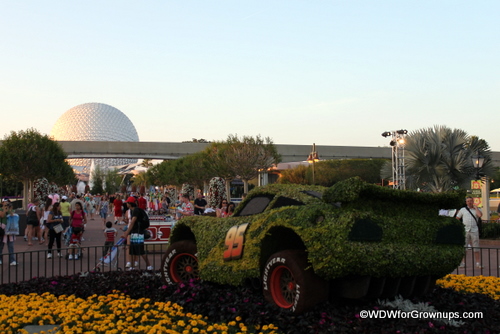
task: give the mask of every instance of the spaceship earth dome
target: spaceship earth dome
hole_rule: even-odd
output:
[[[131,141],[136,142],[140,140],[134,125],[126,115],[115,107],[102,103],[84,103],[76,106],[68,110],[57,120],[52,129],[51,136],[58,141]],[[114,166],[138,162],[136,159],[94,159],[96,164],[103,167]],[[92,160],[90,159],[70,159],[69,163],[73,166],[83,167],[83,171],[88,173]]]

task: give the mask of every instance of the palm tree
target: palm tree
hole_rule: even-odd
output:
[[[405,160],[407,180],[407,186],[414,189],[419,188],[426,191],[439,192],[451,190],[457,187],[468,188],[471,180],[475,178],[476,171],[472,164],[471,156],[479,152],[486,158],[482,170],[485,175],[492,175],[494,171],[492,165],[490,149],[486,141],[475,136],[468,135],[465,131],[458,129],[451,129],[445,126],[435,126],[431,128],[421,129],[410,133],[406,138],[405,151]]]

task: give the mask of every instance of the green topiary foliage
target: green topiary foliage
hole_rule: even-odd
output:
[[[247,279],[260,277],[263,264],[275,252],[285,249],[305,249],[314,271],[323,278],[331,279],[352,275],[367,275],[377,277],[398,277],[431,275],[437,277],[445,275],[457,267],[463,255],[464,236],[462,223],[454,218],[438,216],[439,209],[460,207],[464,197],[461,193],[433,194],[393,190],[365,183],[357,177],[336,184],[330,188],[301,185],[271,185],[253,190],[237,208],[234,217],[220,219],[209,217],[186,217],[177,223],[171,237],[171,243],[190,235],[185,231],[191,231],[196,240],[201,278],[218,283],[241,284]],[[236,260],[224,261],[224,252],[233,241],[227,239],[229,229],[247,224],[242,257]],[[237,216],[250,210],[244,209],[255,198],[269,198],[265,211],[252,215]],[[340,201],[340,207],[332,204]]]

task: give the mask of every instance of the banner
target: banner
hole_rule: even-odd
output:
[[[482,207],[482,181],[480,180],[471,180],[471,196],[473,197],[474,201],[474,205],[475,205],[480,208]]]

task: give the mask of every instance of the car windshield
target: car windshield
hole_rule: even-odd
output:
[[[291,198],[281,196],[279,197],[278,197],[274,204],[272,208],[274,209],[286,206],[295,206],[304,205],[304,203]]]
[[[240,212],[237,216],[246,216],[258,214],[263,212],[267,207],[273,198],[274,197],[270,195],[268,196],[257,196],[252,198],[247,202],[245,206]]]

